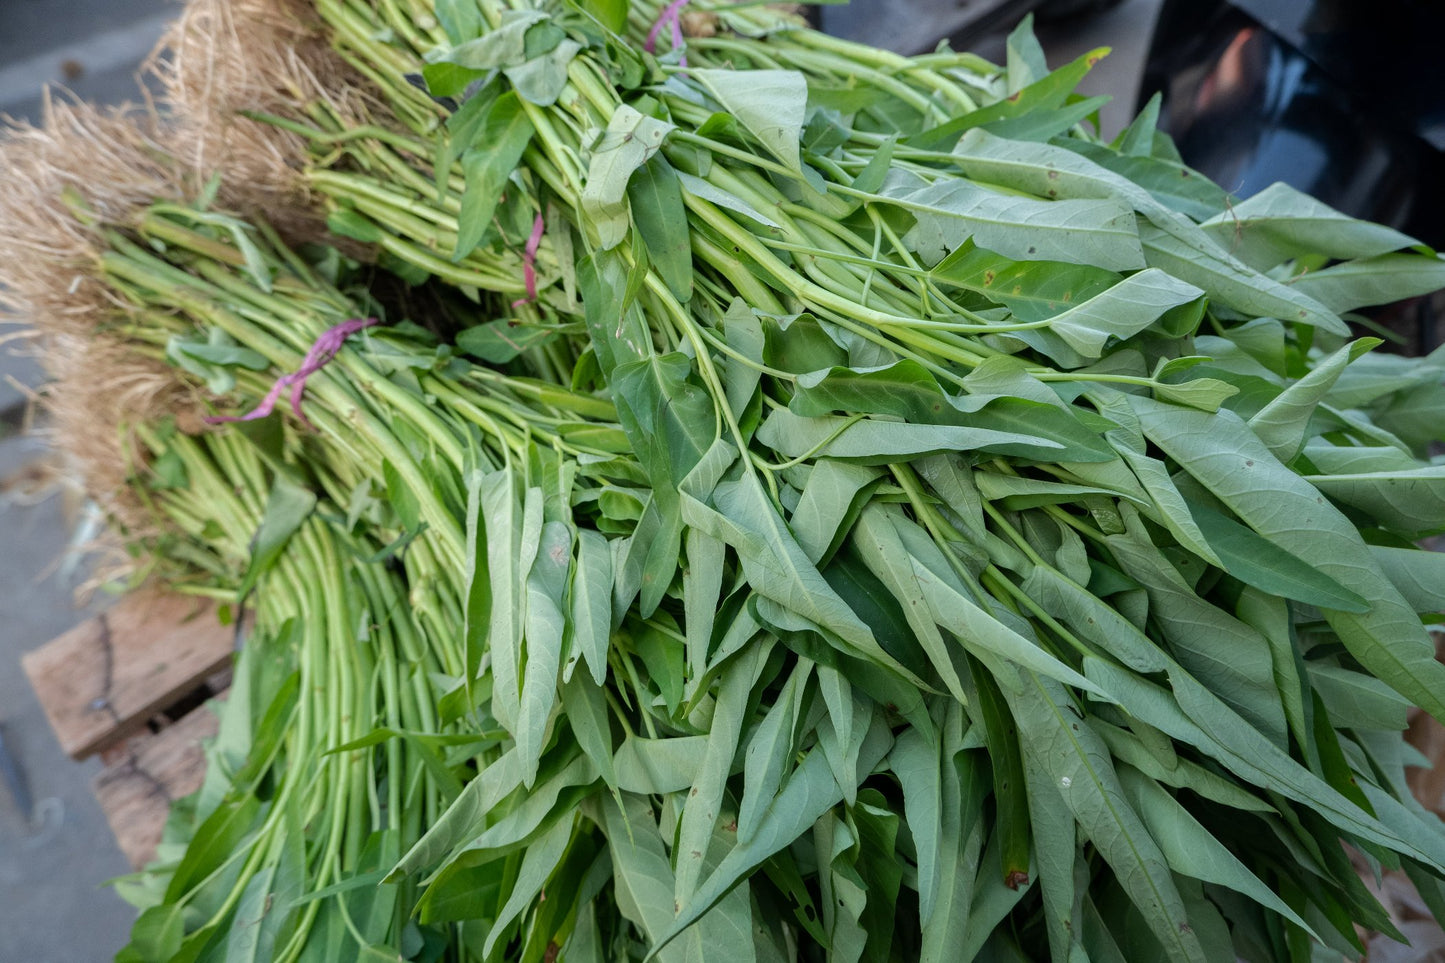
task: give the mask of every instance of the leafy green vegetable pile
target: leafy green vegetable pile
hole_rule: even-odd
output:
[[[148,470],[136,481],[171,529],[156,549],[190,565],[192,589],[256,600],[257,616],[202,793],[178,809],[162,859],[129,886],[146,908],[125,959],[784,960],[1308,960],[1360,952],[1355,925],[1395,932],[1341,844],[1377,870],[1402,868],[1445,918],[1445,831],[1406,789],[1405,713],[1412,703],[1445,720],[1445,676],[1427,629],[1445,605],[1445,559],[1415,545],[1445,527],[1445,470],[1428,455],[1445,411],[1445,358],[1373,355],[1378,339],[1351,339],[1351,311],[1445,286],[1445,263],[1410,237],[1345,217],[1281,185],[1239,201],[1183,164],[1149,109],[1111,143],[1091,132],[1098,101],[1072,93],[1100,52],[1050,73],[1026,28],[1012,35],[1005,69],[950,50],[910,59],[826,37],[762,6],[696,6],[705,20],[683,47],[644,52],[663,5],[642,0],[316,0],[314,11],[339,58],[375,88],[364,112],[324,98],[254,114],[310,145],[298,177],[328,205],[330,229],[365,246],[374,268],[317,245],[290,250],[267,225],[219,212],[207,196],[121,216],[77,206],[104,250],[88,268],[122,304],[116,331],[142,357],[164,357],[244,412],[338,322],[376,316],[307,382],[304,423],[273,418],[193,437],[155,425],[136,434]]]

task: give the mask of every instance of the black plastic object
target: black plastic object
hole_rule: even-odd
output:
[[[815,10],[820,28],[833,35],[864,42],[905,54],[913,54],[932,50],[941,39],[962,33],[978,34],[1004,24],[1010,27],[1038,4],[1038,0],[854,0],[846,4],[817,6]]]
[[[1352,216],[1389,224],[1437,248],[1445,247],[1445,88],[1441,81],[1439,45],[1445,37],[1445,6],[1433,0],[1167,0],[1162,6],[1141,89],[1145,97],[1158,90],[1164,94],[1163,126],[1175,137],[1184,160],[1239,196],[1248,196],[1276,181],[1285,182]],[[1407,338],[1404,350],[1425,351],[1441,342],[1436,332],[1438,304],[1416,302],[1386,310],[1376,318]]]
[[[906,54],[912,54],[934,49],[940,40],[948,37],[959,50],[975,39],[994,32],[1012,29],[1026,14],[1035,13],[1042,19],[1071,16],[1115,5],[1120,0],[852,0],[848,4],[811,7],[809,15],[816,25],[833,35],[861,41]]]

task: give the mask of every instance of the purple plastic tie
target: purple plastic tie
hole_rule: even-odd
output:
[[[518,299],[511,304],[513,308],[535,301],[537,297],[537,280],[535,267],[536,257],[543,236],[545,224],[542,214],[538,213],[534,221],[533,227],[525,246],[523,260],[526,297]]]
[[[309,428],[314,427],[304,415],[301,408],[307,378],[325,366],[336,354],[350,335],[379,323],[377,318],[348,320],[333,326],[320,335],[308,351],[298,371],[279,377],[260,404],[253,411],[241,416],[209,416],[204,419],[207,424],[217,424],[257,420],[270,415],[285,388],[292,387],[291,408],[296,417]]]
[[[673,49],[681,50],[685,44],[680,21],[682,9],[690,0],[674,0],[661,11],[658,18],[649,31],[644,44],[644,49],[649,53],[654,53],[658,35],[665,24],[670,26],[670,30]],[[679,62],[682,67],[688,66],[685,53],[680,55]]]

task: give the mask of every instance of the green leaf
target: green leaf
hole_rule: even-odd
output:
[[[1082,422],[1087,413],[1064,404],[1046,386],[1021,371],[1018,379],[1001,383],[996,394],[993,385],[969,380],[970,394],[946,395],[931,374],[914,360],[903,360],[877,368],[847,368],[839,366],[800,375],[790,408],[800,415],[821,416],[833,411],[887,415],[922,425],[947,425],[1026,435],[1062,446],[1061,450],[1049,456],[1050,460],[1078,462],[1113,460],[1113,451],[1096,430]],[[1006,393],[1034,389],[1048,401]]]
[[[1124,793],[1140,816],[1175,872],[1209,883],[1235,890],[1315,935],[1311,927],[1253,873],[1221,842],[1200,824],[1181,803],[1152,780],[1127,767],[1118,771]]]
[[[1413,610],[1419,613],[1445,612],[1445,554],[1412,548],[1397,548],[1371,545],[1371,555],[1381,571],[1401,594]]]
[[[458,333],[456,340],[457,347],[469,354],[495,365],[500,365],[511,361],[532,347],[543,344],[557,335],[556,329],[539,325],[523,324],[511,319],[500,319],[468,328]]]
[[[1445,845],[1416,829],[1407,835],[1398,834],[1358,807],[1274,744],[1180,668],[1169,672],[1173,693],[1092,656],[1084,657],[1084,671],[1110,692],[1131,714],[1219,762],[1237,778],[1278,793],[1307,807],[1344,831],[1439,867],[1445,854]],[[1434,857],[1424,854],[1425,848],[1437,853]]]
[[[512,922],[518,919],[542,890],[543,886],[561,862],[574,832],[573,820],[563,818],[559,820],[524,850],[519,868],[506,902],[498,913],[488,932],[483,952],[490,957],[498,939],[509,935]]]
[[[930,276],[939,281],[977,293],[1009,308],[1020,322],[1029,323],[1043,320],[1056,315],[1073,304],[1083,303],[1122,281],[1120,274],[1100,268],[1057,261],[1029,260],[1012,260],[970,242],[960,246],[931,269]]]
[[[680,185],[687,193],[720,207],[742,214],[762,226],[780,230],[781,226],[738,196],[714,185],[706,180],[683,171],[676,171]]]
[[[695,681],[705,675],[724,578],[725,546],[721,541],[696,528],[688,528],[685,538],[686,565],[683,571],[683,585],[687,659],[690,680]]]
[[[1067,65],[1031,83],[997,102],[959,116],[904,140],[905,145],[921,150],[946,151],[951,149],[966,130],[1009,118],[1022,117],[1041,111],[1052,110],[1061,107],[1083,78],[1107,52],[1107,48],[1097,48],[1086,53]]]
[[[951,633],[973,655],[993,668],[999,684],[1006,690],[1014,686],[1012,667],[1002,671],[997,668],[1004,659],[1020,668],[1037,672],[1075,687],[1097,692],[1092,683],[1057,659],[1034,640],[1027,638],[1004,621],[978,607],[970,600],[939,549],[920,528],[910,540],[904,528],[903,533],[911,555],[914,572],[923,591],[930,615],[939,626]]]
[[[635,651],[642,660],[646,670],[644,677],[652,683],[661,696],[668,711],[674,714],[678,712],[684,688],[685,654],[682,646],[678,644],[675,632],[665,632],[653,624],[646,624],[637,632],[634,642]],[[644,697],[651,699],[650,693]]]
[[[739,71],[728,69],[695,69],[689,71],[690,76],[699,82],[714,96],[727,112],[737,119],[767,150],[786,166],[801,173],[800,141],[805,119],[808,91],[804,75],[798,71],[758,69]]]
[[[457,110],[446,120],[443,133],[438,136],[437,157],[434,169],[437,182],[437,196],[439,201],[448,193],[454,163],[460,155],[474,144],[487,120],[495,100],[503,91],[500,83],[488,83],[465,100]],[[368,243],[379,241],[383,235],[380,229],[374,225],[367,229],[376,235]],[[463,68],[450,68],[453,72],[466,76],[476,76],[476,72],[468,71]],[[434,70],[437,65],[429,65],[423,73]]]
[[[1141,435],[1137,451],[1123,443],[1116,444],[1116,449],[1142,488],[1148,502],[1140,507],[1151,519],[1165,526],[1181,545],[1211,564],[1221,565],[1220,560],[1208,543],[1194,520],[1184,496],[1180,493],[1166,466],[1159,460],[1142,453],[1143,444]]]
[[[1237,782],[1213,769],[1176,755],[1174,766],[1168,767],[1141,739],[1135,732],[1115,727],[1091,715],[1087,723],[1100,736],[1117,762],[1133,768],[1158,783],[1178,789],[1187,789],[1205,799],[1242,812],[1275,813],[1274,807],[1255,796]],[[1131,725],[1147,726],[1139,720],[1131,720]]]
[[[197,335],[172,335],[166,346],[166,359],[205,381],[211,394],[223,395],[235,390],[235,375],[227,369],[235,366],[263,372],[271,366],[266,357],[249,348],[239,345],[221,329],[212,327],[203,342]]]
[[[445,855],[479,833],[498,804],[521,785],[523,767],[515,749],[511,749],[485,767],[462,791],[401,859],[385,878],[385,882],[393,882],[435,867]]]
[[[959,167],[970,177],[1029,192],[1037,196],[1082,199],[1110,198],[1146,215],[1137,225],[1136,241],[1141,242],[1146,263],[1205,291],[1211,299],[1252,315],[1311,324],[1335,333],[1347,334],[1346,326],[1327,308],[1301,292],[1257,272],[1232,257],[1189,219],[1168,209],[1135,183],[1064,147],[1009,141],[978,130],[969,132],[954,151]]]
[[[1276,182],[1253,196],[1202,223],[1201,227],[1234,256],[1260,270],[1267,270],[1295,257],[1321,255],[1338,260],[1377,256],[1417,245],[1417,241],[1388,227],[1351,218],[1282,182]]]
[[[199,377],[207,379],[210,390],[216,394],[225,394],[234,388],[234,378],[227,372],[217,372],[214,368],[240,367],[255,371],[266,371],[271,365],[265,356],[236,342],[220,328],[212,326],[203,342],[196,336],[173,335],[166,345],[167,358]]]
[[[1016,890],[1029,883],[1031,842],[1030,805],[1032,794],[1026,784],[1024,760],[1020,748],[1018,728],[997,683],[978,660],[969,660],[978,713],[983,725],[985,742],[991,763],[995,813],[995,835],[999,845],[1001,880],[1008,888]],[[1071,874],[1073,848],[1070,844],[1067,857]],[[1068,827],[1071,844],[1073,827],[1071,821]]]
[[[571,529],[562,521],[547,521],[542,529],[539,549],[526,579],[524,629],[526,649],[515,742],[523,763],[523,784],[530,788],[535,778],[553,708],[557,703],[562,649],[565,627],[564,598],[571,567]]]
[[[1143,155],[1122,155],[1102,145],[1076,138],[1057,138],[1056,143],[1143,188],[1155,202],[1171,211],[1199,220],[1210,218],[1226,209],[1230,200],[1228,193],[1199,172],[1185,165],[1177,158]]]
[[[463,151],[461,160],[465,183],[458,220],[458,235],[452,261],[460,261],[475,250],[492,225],[493,217],[509,177],[517,166],[534,133],[532,124],[516,94],[509,91],[500,95],[492,102],[480,123],[474,146],[467,146]]]
[[[959,957],[959,949],[978,931],[970,912],[975,878],[978,872],[983,834],[979,829],[988,778],[978,760],[978,754],[960,752],[966,736],[963,706],[951,701],[944,711],[941,743],[931,748],[938,756],[943,775],[940,786],[939,881],[933,912],[922,919],[922,944],[921,963],[946,963]]]
[[[580,197],[580,205],[590,232],[595,231],[600,248],[607,251],[623,241],[631,224],[627,195],[629,182],[634,172],[659,150],[674,125],[645,115],[625,104],[618,107],[592,150],[587,176]]]
[[[165,902],[173,902],[205,883],[211,875],[232,859],[233,854],[241,850],[254,829],[261,810],[261,801],[254,795],[247,794],[228,797],[196,828],[193,838],[170,879],[165,892]]]
[[[818,855],[818,883],[830,958],[847,963],[858,963],[866,947],[869,933],[860,920],[868,906],[868,891],[856,867],[859,842],[850,829],[834,813],[826,813],[815,826],[812,841]]]
[[[897,136],[891,136],[873,150],[866,164],[853,180],[851,186],[853,190],[865,193],[876,193],[883,185],[890,167],[897,143]]]
[[[799,660],[774,703],[755,730],[744,757],[744,790],[738,813],[737,838],[740,845],[749,842],[755,835],[762,816],[767,812],[784,780],[795,746],[806,687],[813,667],[808,660]]]
[[[899,780],[903,792],[905,821],[913,840],[917,861],[918,890],[920,903],[920,921],[926,927],[934,913],[940,886],[943,863],[940,852],[942,791],[942,776],[939,763],[939,745],[930,743],[925,735],[915,728],[909,727],[899,734],[889,755],[888,764]]]
[[[1398,253],[1351,261],[1295,277],[1290,284],[1293,289],[1339,313],[1356,310],[1361,307],[1387,304],[1431,293],[1445,286],[1445,261],[1438,256],[1410,253]]]
[[[915,725],[931,731],[932,727],[920,688],[896,672],[876,671],[876,664],[844,655],[844,645],[827,639],[815,625],[763,597],[750,602],[759,619],[802,656],[838,669],[852,686],[859,688],[877,703],[896,706],[900,715]],[[828,583],[867,624],[884,651],[919,678],[929,674],[927,659],[897,602],[862,562],[850,541],[845,541],[822,574]]]
[[[1325,608],[1357,613],[1369,611],[1369,602],[1306,561],[1287,552],[1226,516],[1197,503],[1191,513],[1211,546],[1218,554],[1224,569],[1242,581],[1270,593]]]
[[[652,504],[659,516],[659,527],[646,551],[641,592],[641,615],[650,617],[674,578],[679,557],[682,525],[677,493],[680,485],[717,438],[717,418],[710,394],[689,380],[692,361],[678,351],[617,366],[611,378],[620,421],[652,483]]]
[[[1331,334],[1348,335],[1348,330],[1333,308],[1322,303],[1297,284],[1288,286],[1253,271],[1228,255],[1211,240],[1204,246],[1189,244],[1174,234],[1150,224],[1141,224],[1139,234],[1150,266],[1163,269],[1173,276],[1202,288],[1213,300],[1251,316],[1268,317],[1311,325]]]
[[[1009,35],[1006,42],[1006,70],[1007,94],[1014,95],[1049,74],[1044,52],[1033,31],[1033,17],[1031,13],[1026,15]]]
[[[1055,804],[1056,795],[1051,778],[1031,756],[1020,762],[1027,781],[1027,804],[1033,843],[1033,851],[1048,933],[1051,960],[1063,963],[1075,957],[1082,930],[1077,896],[1081,896],[1075,878],[1075,867],[1079,859],[1076,821],[1067,808]],[[1016,732],[1013,752],[1019,753]],[[1014,884],[1022,883],[1015,877]]]
[[[1129,125],[1118,134],[1110,146],[1122,156],[1151,156],[1162,102],[1162,93],[1156,92],[1150,98]]]
[[[1374,729],[1390,732],[1397,732],[1407,728],[1409,703],[1382,682],[1367,675],[1327,664],[1310,662],[1308,668],[1310,684],[1325,704],[1331,721],[1337,729]]]
[[[507,10],[502,13],[500,25],[479,36],[457,43],[453,48],[440,50],[429,59],[434,63],[448,63],[480,71],[499,69],[523,62],[527,57],[527,35],[533,26],[549,19],[543,12],[531,10]],[[469,15],[464,22],[454,7],[451,19],[454,29],[474,29],[478,24]]]
[[[722,318],[723,339],[740,357],[729,355],[722,359],[722,377],[728,408],[741,420],[755,396],[761,380],[761,373],[757,366],[763,364],[766,339],[761,321],[743,299],[735,297]],[[752,430],[745,426],[744,432]]]
[[[1352,342],[1314,364],[1309,372],[1283,391],[1249,419],[1249,426],[1277,459],[1285,463],[1292,461],[1305,444],[1311,420],[1321,401],[1325,399],[1350,363],[1381,343],[1380,339],[1364,338]]]
[[[789,520],[790,526],[807,557],[817,565],[825,566],[840,546],[866,503],[870,492],[883,477],[875,470],[849,463],[824,458],[814,462],[801,496]]]
[[[503,72],[519,96],[526,101],[543,106],[554,105],[569,82],[567,67],[583,48],[581,44],[569,38],[562,38],[552,49],[532,55],[522,63],[503,68]]]
[[[754,476],[746,476],[738,481],[719,484],[714,494],[717,510],[711,509],[693,497],[683,497],[684,520],[729,544],[739,555],[747,581],[759,595],[769,598],[830,632],[857,654],[899,673],[915,684],[919,681],[880,647],[871,630],[831,587],[804,553]]]
[[[1370,611],[1358,614],[1327,609],[1323,613],[1349,651],[1369,671],[1439,719],[1445,717],[1445,667],[1435,661],[1434,647],[1413,611],[1377,567],[1355,527],[1334,509],[1317,490],[1279,463],[1238,417],[1226,411],[1212,416],[1130,396],[1147,436],[1232,510],[1248,526],[1294,556],[1310,559],[1316,568],[1342,585],[1346,585],[1370,603]]]
[[[851,807],[849,814],[857,831],[859,849],[856,870],[869,897],[859,922],[868,936],[861,963],[889,963],[893,949],[898,899],[903,872],[896,846],[900,819],[879,791],[870,787],[861,791],[856,805]]]
[[[1179,662],[1278,745],[1287,745],[1286,722],[1274,678],[1273,664],[1268,644],[1257,631],[1195,593],[1186,577],[1149,541],[1146,528],[1126,506],[1123,510],[1127,534],[1107,536],[1106,540],[1121,569],[1147,589],[1152,616]]]
[[[1103,602],[1089,591],[1047,565],[1035,564],[1029,567],[1021,587],[1049,614],[1067,623],[1082,637],[1099,645],[1101,649],[1137,671],[1147,673],[1159,671],[1168,664],[1168,659],[1155,643],[1117,609]]]
[[[1088,122],[1113,99],[1105,94],[1071,101],[1061,108],[1035,111],[1015,117],[1001,119],[980,125],[980,129],[1011,139],[1043,142],[1066,134],[1079,124]]]
[[[604,782],[615,792],[618,787],[618,779],[614,767],[614,753],[611,721],[603,689],[586,674],[578,674],[563,684],[561,694],[564,713],[579,745],[595,765]]]
[[[128,954],[130,958],[147,963],[159,963],[173,958],[179,953],[185,933],[184,927],[187,905],[173,900],[145,909],[133,925],[130,934],[130,941],[117,957],[120,961]]]
[[[578,556],[571,597],[571,622],[574,632],[574,650],[585,660],[595,682],[600,687],[606,682],[607,656],[612,620],[611,598],[613,581],[612,554],[605,536],[588,529],[578,531]]]
[[[1085,302],[1055,315],[1047,329],[1061,338],[1082,356],[1092,359],[1100,358],[1111,339],[1124,340],[1150,328],[1169,310],[1202,298],[1204,291],[1151,267],[1132,276]]]
[[[317,496],[279,473],[274,480],[260,525],[251,543],[251,557],[236,594],[243,599],[257,583],[260,578],[274,566],[290,539],[316,508]]]
[[[884,506],[874,503],[864,508],[850,536],[859,556],[897,602],[909,625],[947,689],[961,704],[969,701],[952,653],[929,608],[923,582],[929,581],[928,576],[920,576],[898,530],[899,525],[910,525],[897,506]]]
[[[460,44],[481,36],[486,27],[480,8],[470,0],[436,0],[434,7],[435,14],[449,40],[454,44]]]
[[[570,810],[584,798],[594,792],[593,785],[599,777],[596,767],[585,755],[574,751],[552,752],[544,761],[537,783],[531,791],[519,794],[514,805],[497,819],[495,814],[482,831],[455,851],[455,856],[464,857],[459,863],[480,862],[513,851],[557,820],[570,818]]]
[[[705,751],[706,737],[698,736],[652,739],[628,735],[618,750],[613,760],[619,787],[624,792],[644,794],[659,794],[681,792],[688,789],[695,783]]]
[[[1113,199],[1049,201],[995,192],[961,178],[943,178],[929,186],[885,195],[881,199],[911,212],[917,222],[904,240],[931,263],[941,259],[971,238],[981,247],[1016,260],[1049,260],[1097,267],[1117,272],[1145,267],[1133,212]]]
[[[491,712],[510,733],[515,730],[520,709],[518,654],[522,644],[525,569],[520,568],[523,551],[524,513],[513,472],[506,468],[485,474],[480,481],[480,518],[485,519],[487,567],[491,605],[487,645],[492,658],[493,692]]]
[[[630,5],[629,0],[580,0],[580,4],[584,10],[593,16],[603,25],[615,33],[621,33],[626,29],[628,12]]]
[[[784,409],[775,409],[760,426],[757,437],[759,441],[788,458],[814,457],[847,460],[866,465],[878,465],[907,461],[919,456],[954,451],[982,451],[1050,462],[1074,455],[1077,451],[1055,441],[1018,432],[943,425],[920,425],[863,418],[822,417],[804,418]],[[1099,460],[1087,452],[1081,460]]]
[[[489,72],[443,62],[425,64],[421,71],[426,91],[434,98],[463,98],[471,85],[488,78]]]
[[[1198,378],[1177,383],[1157,382],[1153,385],[1154,394],[1161,400],[1173,402],[1206,412],[1216,412],[1224,402],[1238,394],[1240,389],[1237,385],[1215,378]]]
[[[714,870],[699,886],[691,901],[659,932],[648,931],[654,943],[646,958],[655,958],[678,936],[725,896],[740,880],[768,858],[794,842],[843,797],[822,752],[815,749],[804,758],[765,814],[751,840],[737,845],[725,855]],[[859,782],[886,755],[892,739],[881,716],[875,713],[858,762]]]
[[[853,688],[846,675],[836,667],[820,665],[816,667],[819,691],[823,698],[826,715],[818,720],[816,731],[819,744],[827,757],[835,776],[845,793],[843,802],[850,807],[857,803],[857,787],[849,776],[856,771],[857,755],[860,751],[871,709],[870,702],[854,695]]]
[[[1413,538],[1434,534],[1445,528],[1445,465],[1432,465],[1406,469],[1337,474],[1304,475],[1304,479],[1332,499],[1369,515],[1380,526]]]
[[[621,253],[598,251],[583,257],[577,264],[577,280],[592,348],[603,380],[610,381],[618,365],[647,358],[653,353],[650,331],[645,317],[636,302],[636,291],[631,289],[628,265]]]
[[[685,304],[692,296],[693,270],[689,227],[677,173],[662,155],[656,154],[649,158],[632,176],[627,191],[633,219],[647,247],[649,259],[676,299]]]
[[[650,955],[665,963],[704,963],[736,959],[742,961],[752,960],[752,921],[746,886],[720,899],[711,911],[693,918],[698,924],[665,949],[657,946],[661,934],[674,931],[674,881],[667,854],[649,803],[631,794],[624,798],[625,810],[610,799],[602,800],[603,822],[612,859],[617,907],[624,917],[635,923],[655,947]]]
[[[696,779],[688,795],[679,824],[675,853],[676,880],[674,894],[677,905],[684,905],[691,897],[704,868],[705,859],[725,803],[726,785],[747,719],[750,696],[771,651],[771,644],[760,644],[751,647],[729,663],[722,673],[705,751]],[[754,752],[752,743],[747,750],[744,779],[748,779]],[[766,718],[754,737],[754,743],[761,739],[768,722]],[[737,824],[738,837],[742,838],[745,824],[740,813]],[[769,718],[784,711],[780,704],[775,704]],[[748,802],[746,791],[742,804],[746,808]]]
[[[1102,741],[1084,722],[1060,685],[1029,673],[1021,690],[1009,694],[1024,751],[1043,772],[1047,773],[1060,803],[1072,812],[1086,838],[1093,843],[1172,960],[1206,961],[1205,953],[1188,924],[1185,909],[1164,856],[1138,814],[1126,800],[1118,776]]]

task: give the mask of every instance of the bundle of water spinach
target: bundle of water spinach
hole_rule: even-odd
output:
[[[395,162],[365,169],[386,191],[310,174],[334,205],[332,225],[463,291],[498,317],[457,341],[490,363],[610,397],[638,472],[585,490],[546,489],[509,461],[469,489],[458,593],[478,634],[480,711],[516,745],[475,777],[387,878],[421,881],[420,919],[478,933],[485,958],[718,960],[1302,960],[1361,952],[1354,924],[1395,933],[1340,843],[1376,869],[1404,869],[1444,917],[1445,832],[1406,790],[1403,730],[1411,703],[1445,719],[1445,677],[1427,629],[1445,603],[1445,562],[1414,543],[1445,528],[1445,470],[1427,455],[1445,405],[1445,356],[1401,360],[1350,334],[1350,312],[1440,288],[1445,264],[1410,237],[1345,217],[1283,186],[1238,200],[1183,165],[1149,110],[1111,143],[1091,133],[1096,103],[1072,93],[1095,56],[1050,73],[1028,32],[1013,35],[1006,69],[945,50],[912,60],[824,37],[768,10],[697,4],[713,35],[669,43],[669,7],[640,0],[316,2],[342,56],[383,87],[413,142],[356,132],[331,159],[371,152]],[[449,266],[490,254],[524,267],[524,280]]]

